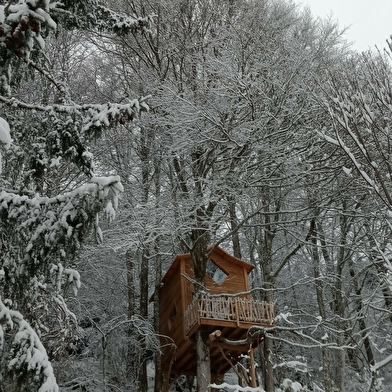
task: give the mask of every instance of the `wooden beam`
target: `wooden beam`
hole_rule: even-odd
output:
[[[217,338],[221,337],[222,333],[220,330],[217,330],[215,331],[211,333],[210,333],[209,337],[210,341],[214,341]]]
[[[230,343],[226,343],[222,341],[215,341],[217,342],[213,343],[215,345],[221,347],[221,348],[233,353],[238,354],[242,353],[247,352],[247,351],[249,347],[249,343],[246,342],[245,344],[241,345],[231,345]]]

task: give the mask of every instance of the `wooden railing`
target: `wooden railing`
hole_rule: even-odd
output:
[[[237,326],[241,323],[251,323],[257,325],[269,325],[273,324],[275,316],[274,303],[263,302],[255,301],[250,299],[237,297],[213,297],[203,296],[199,298],[195,298],[188,308],[185,313],[185,329],[187,334],[196,324],[200,323],[200,318],[212,319],[236,322]]]

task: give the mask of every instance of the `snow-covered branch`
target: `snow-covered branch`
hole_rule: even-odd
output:
[[[15,56],[22,59],[28,64],[36,57],[43,59],[42,55],[45,49],[45,41],[49,32],[57,29],[57,22],[73,29],[103,31],[118,35],[122,35],[139,32],[151,34],[150,27],[153,23],[152,16],[139,17],[116,12],[105,6],[102,1],[92,0],[78,0],[63,2],[52,0],[21,0],[17,2],[10,0],[0,7],[0,54],[2,58],[0,64],[1,86],[7,95],[11,95],[10,83],[12,75],[11,70]],[[47,72],[34,62],[30,64],[54,82]],[[66,91],[61,84],[60,89]]]
[[[45,113],[50,116],[55,116],[56,114],[77,115],[83,117],[83,131],[87,132],[90,128],[104,126],[109,126],[111,122],[116,121],[122,122],[125,121],[130,121],[137,117],[141,112],[150,110],[146,101],[151,97],[149,96],[143,97],[139,99],[130,100],[130,102],[126,104],[111,103],[103,104],[88,104],[80,105],[72,103],[68,105],[62,104],[42,105],[26,103],[15,98],[7,98],[0,95],[0,101],[13,108],[27,109]]]
[[[227,383],[223,383],[219,384],[214,383],[210,385],[212,388],[216,388],[218,390],[224,389],[225,391],[232,392],[265,392],[264,388],[258,387],[254,388],[250,387],[242,387],[238,385],[231,385]]]
[[[378,370],[392,362],[392,355],[389,355],[389,356],[383,359],[383,360],[376,363],[372,366],[371,366],[370,370],[373,372],[379,371]]]
[[[2,349],[2,340],[4,339],[3,328],[10,332],[16,331],[13,335],[11,354],[11,359],[9,363],[9,371],[18,378],[19,376],[25,378],[28,374],[31,378],[31,382],[39,386],[38,392],[58,392],[58,387],[51,363],[49,361],[46,351],[37,334],[30,325],[19,312],[10,309],[4,304],[0,297],[0,349]]]
[[[56,30],[57,24],[51,16],[56,15],[58,19],[62,17],[68,19],[68,23],[72,22],[76,26],[80,28],[93,28],[102,31],[109,31],[119,34],[135,33],[138,30],[144,32],[150,32],[149,27],[152,22],[152,17],[137,17],[118,13],[101,4],[101,2],[94,0],[66,2],[65,4],[54,0],[25,0],[15,3],[11,0],[0,6],[0,39],[5,45],[7,49],[14,52],[20,57],[24,57],[28,59],[31,51],[36,43],[40,49],[45,49],[45,42],[41,32],[45,29]],[[82,12],[88,9],[88,12]]]
[[[118,204],[118,197],[123,188],[118,176],[110,177],[92,177],[91,182],[81,186],[73,191],[53,197],[19,195],[2,191],[0,195],[0,211],[3,211],[2,218],[4,225],[10,225],[10,220],[19,227],[19,236],[22,241],[27,241],[24,249],[25,257],[32,257],[36,263],[46,255],[56,253],[55,248],[60,252],[59,257],[64,258],[66,254],[64,248],[61,252],[58,247],[59,243],[70,242],[79,232],[87,230],[90,224],[88,217],[92,214],[96,215],[101,208],[106,208],[113,218]]]

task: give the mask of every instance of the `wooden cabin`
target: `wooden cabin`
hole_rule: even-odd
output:
[[[160,293],[160,305],[161,339],[163,355],[162,364],[164,391],[168,390],[171,382],[181,375],[196,376],[196,349],[192,337],[196,331],[201,330],[213,333],[218,330],[220,336],[224,339],[224,343],[212,338],[210,357],[211,361],[211,371],[212,379],[217,379],[239,361],[241,355],[249,352],[249,345],[233,345],[227,344],[228,340],[241,340],[246,339],[249,329],[253,326],[270,327],[274,321],[274,304],[270,303],[254,301],[249,293],[249,275],[254,267],[248,263],[232,256],[219,247],[212,250],[207,266],[206,277],[206,294],[194,299],[193,268],[190,254],[178,255],[163,278]],[[254,347],[258,343],[253,341]]]

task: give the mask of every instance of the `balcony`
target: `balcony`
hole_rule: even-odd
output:
[[[199,298],[195,298],[185,312],[185,332],[187,336],[192,336],[195,331],[202,327],[247,329],[254,325],[267,327],[274,325],[275,314],[274,303],[255,301],[247,298],[220,296],[213,297],[205,296]]]

